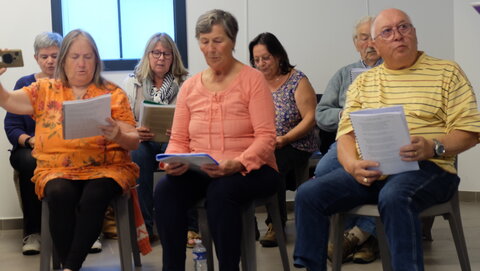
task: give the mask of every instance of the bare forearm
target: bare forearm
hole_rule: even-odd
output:
[[[310,114],[312,115],[307,116],[286,134],[284,136],[289,140],[287,141],[291,142],[295,141],[305,136],[313,129],[315,125],[314,114]]]
[[[134,150],[138,148],[139,144],[139,137],[137,132],[135,131],[122,131],[121,129],[117,137],[113,140],[123,148],[127,150]]]
[[[33,108],[27,94],[23,91],[9,91],[4,88],[0,82],[0,106],[9,112],[21,115],[29,115],[33,114]]]
[[[337,141],[337,156],[339,161],[347,172],[351,173],[353,169],[354,162],[359,159],[358,158],[356,147],[355,138],[353,132],[340,136]]]
[[[448,134],[443,137],[437,139],[444,144],[445,148],[445,156],[453,156],[458,154],[469,149],[479,143],[479,134],[477,133],[460,130],[453,130]]]

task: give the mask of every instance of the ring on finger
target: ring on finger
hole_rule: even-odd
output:
[[[368,183],[368,178],[366,177],[364,177],[363,180],[364,183]]]

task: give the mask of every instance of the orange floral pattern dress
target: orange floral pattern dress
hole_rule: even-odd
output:
[[[112,178],[126,191],[131,187],[135,185],[139,170],[137,165],[131,161],[129,152],[116,143],[109,141],[103,136],[98,136],[67,140],[63,139],[62,124],[63,115],[62,110],[63,101],[75,100],[72,89],[63,85],[61,81],[52,79],[41,79],[31,85],[23,88],[31,100],[34,112],[32,117],[36,120],[35,137],[35,145],[32,155],[38,161],[32,180],[36,185],[35,191],[39,198],[42,198],[46,183],[52,179],[61,178],[73,180],[85,180],[101,178]],[[135,126],[135,121],[126,95],[123,90],[108,82],[104,89],[100,89],[93,84],[89,85],[84,98],[91,98],[108,93],[112,94],[111,103],[111,117],[115,119]]]

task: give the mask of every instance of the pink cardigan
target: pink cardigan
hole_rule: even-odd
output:
[[[258,71],[245,65],[227,89],[220,92],[214,93],[205,88],[201,80],[201,72],[184,82],[178,95],[171,136],[166,153],[208,153],[218,161],[232,159],[240,161],[246,169],[246,173],[259,168],[265,164],[277,170],[274,153],[276,136],[275,125],[275,113],[271,94],[262,74]]]

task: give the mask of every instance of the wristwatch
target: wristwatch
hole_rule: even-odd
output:
[[[434,145],[434,158],[438,158],[444,155],[445,153],[445,148],[443,144],[439,141],[437,139],[433,139]]]
[[[29,137],[24,141],[24,145],[29,148],[32,149],[33,149],[33,148],[30,143],[30,141],[31,137]]]

